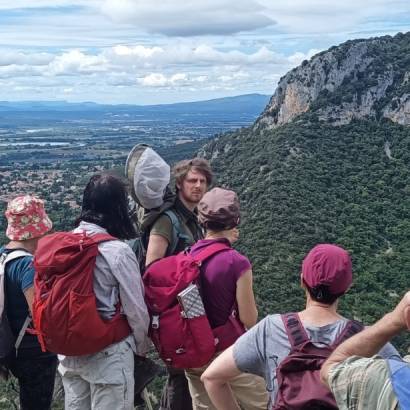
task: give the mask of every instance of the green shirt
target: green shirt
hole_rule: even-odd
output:
[[[199,240],[203,238],[203,232],[198,222],[196,214],[187,209],[180,200],[177,199],[174,206],[170,210],[175,213],[179,220],[182,232],[189,238],[186,240],[180,240],[178,243],[174,253],[178,253],[182,251],[187,247],[192,245]],[[173,228],[171,220],[167,215],[163,214],[154,223],[150,231],[150,235],[153,234],[162,236],[171,244],[173,236]]]

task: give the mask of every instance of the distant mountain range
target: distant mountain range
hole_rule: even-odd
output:
[[[163,115],[186,114],[190,115],[199,114],[205,115],[210,114],[214,115],[218,113],[223,114],[250,115],[259,115],[268,102],[270,96],[258,94],[249,94],[222,98],[203,101],[187,102],[170,104],[148,105],[130,105],[126,104],[114,105],[97,104],[92,102],[76,103],[72,103],[64,101],[24,101],[18,102],[4,101],[0,101],[0,114],[7,113],[39,113],[81,113],[85,116],[108,115]]]
[[[261,314],[303,309],[304,295],[300,287],[300,270],[302,260],[307,251],[317,243],[332,242],[343,246],[353,254],[354,286],[341,302],[342,314],[371,323],[393,306],[410,285],[410,33],[365,40],[354,40],[320,53],[291,71],[283,77],[265,110],[252,127],[225,134],[209,142],[201,152],[210,160],[220,185],[232,188],[238,192],[243,210],[239,247],[253,261],[256,292]],[[410,343],[410,334],[396,340],[403,353]]]

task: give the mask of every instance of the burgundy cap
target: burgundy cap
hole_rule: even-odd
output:
[[[325,285],[329,287],[329,292],[334,295],[343,295],[348,289],[352,282],[352,268],[351,259],[347,251],[338,246],[329,244],[319,244],[312,249],[305,258],[302,265],[302,275],[305,282],[308,287],[313,288],[319,285]]]
[[[216,187],[206,193],[198,205],[198,214],[199,222],[205,226],[209,223],[214,223],[219,225],[224,229],[230,229],[236,227],[240,221],[240,210],[238,197],[234,191],[224,189]]]

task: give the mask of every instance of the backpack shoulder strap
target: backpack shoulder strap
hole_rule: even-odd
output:
[[[354,320],[349,320],[342,332],[340,334],[331,346],[332,346],[333,349],[355,334],[358,333],[364,329],[364,325],[358,321]]]
[[[197,255],[193,256],[194,260],[200,263],[202,263],[207,259],[212,256],[222,251],[232,249],[229,245],[226,244],[221,242],[216,242],[218,243],[211,244],[204,249],[200,251]]]
[[[292,348],[301,345],[301,344],[310,340],[300,320],[298,313],[291,312],[291,313],[282,314],[281,317],[286,331],[288,336],[288,338]]]
[[[170,220],[172,225],[172,242],[169,246],[168,251],[167,249],[167,254],[170,255],[174,254],[175,251],[177,247],[180,240],[190,240],[189,236],[184,233],[181,224],[180,220],[176,214],[175,210],[169,209],[163,212],[163,214],[167,216]]]
[[[7,263],[13,260],[27,256],[32,256],[29,252],[22,249],[17,249],[7,253],[3,252],[0,256],[0,274],[3,275]]]

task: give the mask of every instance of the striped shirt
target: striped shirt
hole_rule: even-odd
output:
[[[370,358],[365,358],[354,356],[331,368],[329,375],[329,383],[331,390],[335,397],[339,410],[364,410],[368,409],[377,410],[401,410],[391,382],[389,369],[387,361],[378,356]]]

